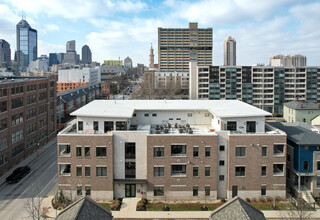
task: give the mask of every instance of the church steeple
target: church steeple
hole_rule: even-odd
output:
[[[153,53],[152,42],[151,45],[149,57],[149,68],[154,68],[154,54]]]

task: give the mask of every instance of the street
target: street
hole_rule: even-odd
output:
[[[26,201],[30,200],[30,198],[34,198],[38,197],[42,198],[46,196],[51,189],[57,184],[57,151],[56,142],[52,142],[47,151],[40,155],[34,160],[29,164],[31,172],[18,183],[10,184],[6,183],[0,186],[0,219],[33,219],[29,217],[29,215],[25,208]]]

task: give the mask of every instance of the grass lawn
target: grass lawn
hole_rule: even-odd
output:
[[[111,210],[110,207],[111,204],[109,203],[99,203],[99,204],[108,210]]]
[[[167,207],[170,207],[170,211],[201,211],[201,207],[203,206],[203,203],[189,203],[187,204],[167,204]],[[164,208],[164,203],[158,202],[160,203],[149,203],[147,206],[147,211],[162,211],[163,206]],[[223,203],[218,203],[216,204],[206,204],[207,208],[208,206],[208,211],[211,211],[215,209],[221,205]]]
[[[262,210],[273,210],[272,208],[273,202],[251,202],[250,204],[257,208],[257,209]],[[291,208],[293,207],[291,203],[280,203],[278,202],[277,201],[276,206],[278,206],[280,210],[288,210],[286,209]]]

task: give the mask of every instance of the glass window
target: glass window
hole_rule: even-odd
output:
[[[107,155],[107,151],[106,147],[96,147],[96,157],[106,157]]]
[[[164,186],[154,186],[154,196],[164,196]]]
[[[193,186],[193,196],[198,196],[198,186]]]
[[[219,147],[219,151],[225,151],[225,146],[224,145],[220,145]]]
[[[86,166],[85,169],[85,175],[86,177],[90,177],[91,173],[90,170],[91,170],[90,166]]]
[[[266,171],[267,167],[266,166],[262,166],[261,169],[261,176],[266,176],[267,175]]]
[[[309,170],[309,161],[304,161],[304,170]]]
[[[227,124],[227,130],[232,131],[236,131],[237,127],[237,122],[235,121],[228,121]]]
[[[154,157],[164,157],[164,147],[154,147]]]
[[[199,147],[198,146],[194,146],[193,149],[193,157],[199,157]]]
[[[85,190],[86,196],[90,196],[91,194],[91,186],[85,186]]]
[[[205,176],[208,177],[210,176],[210,168],[211,167],[207,166],[205,168]]]
[[[317,177],[317,188],[320,188],[320,177]]]
[[[317,161],[317,170],[320,170],[320,161]]]
[[[78,129],[79,131],[83,131],[83,121],[78,121]]]
[[[125,159],[134,159],[136,158],[135,145],[137,143],[133,142],[126,142],[125,145]]]
[[[186,175],[186,165],[171,165],[171,175],[173,176]]]
[[[90,147],[85,147],[85,157],[90,157]]]
[[[198,177],[198,168],[199,170],[198,166],[193,166],[193,175],[194,177]]]
[[[145,117],[149,117],[149,113],[145,113],[144,116]]]
[[[274,147],[274,156],[283,156],[284,154],[284,145],[282,144],[275,144]]]
[[[81,196],[82,194],[82,186],[77,186],[77,196]]]
[[[266,186],[264,185],[262,186],[261,187],[261,196],[265,196],[266,194]]]
[[[219,181],[224,181],[224,175],[219,175]]]
[[[211,151],[211,147],[205,147],[205,157],[210,157]]]
[[[188,113],[187,115],[188,117],[192,117],[192,113]]]
[[[104,133],[107,133],[109,131],[113,131],[114,127],[114,125],[113,121],[104,121]]]
[[[241,177],[239,176],[245,176],[245,167],[244,166],[242,167],[236,167],[235,170],[235,176]]]
[[[164,167],[154,167],[154,177],[163,177],[164,175]]]
[[[126,130],[127,123],[125,122],[127,121],[117,121],[116,124],[116,130]]]
[[[106,177],[107,175],[107,167],[96,167],[96,176],[99,177]]]
[[[186,154],[186,145],[171,145],[171,156],[185,156]]]
[[[220,160],[219,162],[219,166],[224,166],[225,165],[225,161],[224,160]]]
[[[62,156],[70,156],[70,145],[68,144],[59,144],[59,155]]]
[[[79,147],[76,147],[76,157],[80,157],[82,156],[81,152],[82,154],[81,149],[83,148]]]
[[[236,147],[236,157],[245,157],[246,155],[246,147]]]
[[[262,157],[266,157],[267,155],[267,147],[262,147]]]
[[[157,114],[156,113],[152,113],[152,117],[157,117]]]
[[[93,129],[94,131],[98,131],[99,129],[99,125],[98,121],[94,121],[93,124]]]
[[[81,166],[77,166],[76,169],[78,178],[79,177],[83,176],[82,175],[82,167]]]
[[[210,186],[205,186],[205,196],[210,196]]]

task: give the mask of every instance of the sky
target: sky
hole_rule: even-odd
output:
[[[320,66],[320,1],[313,0],[194,0],[79,0],[0,0],[0,39],[5,39],[11,44],[12,58],[16,47],[16,24],[21,20],[22,10],[29,24],[38,31],[38,56],[55,52],[65,52],[66,41],[76,40],[76,51],[81,54],[82,45],[88,45],[92,52],[93,60],[101,63],[105,60],[112,59],[125,59],[128,55],[133,61],[134,65],[141,63],[148,65],[149,61],[149,50],[152,42],[154,48],[155,60],[157,64],[158,27],[169,28],[187,28],[189,22],[197,22],[200,28],[213,27],[213,65],[223,65],[223,41],[229,36],[235,37],[237,44],[237,65],[251,65],[259,63],[269,64],[269,57],[278,54],[290,55],[301,54],[307,57],[307,65],[314,66]]]

